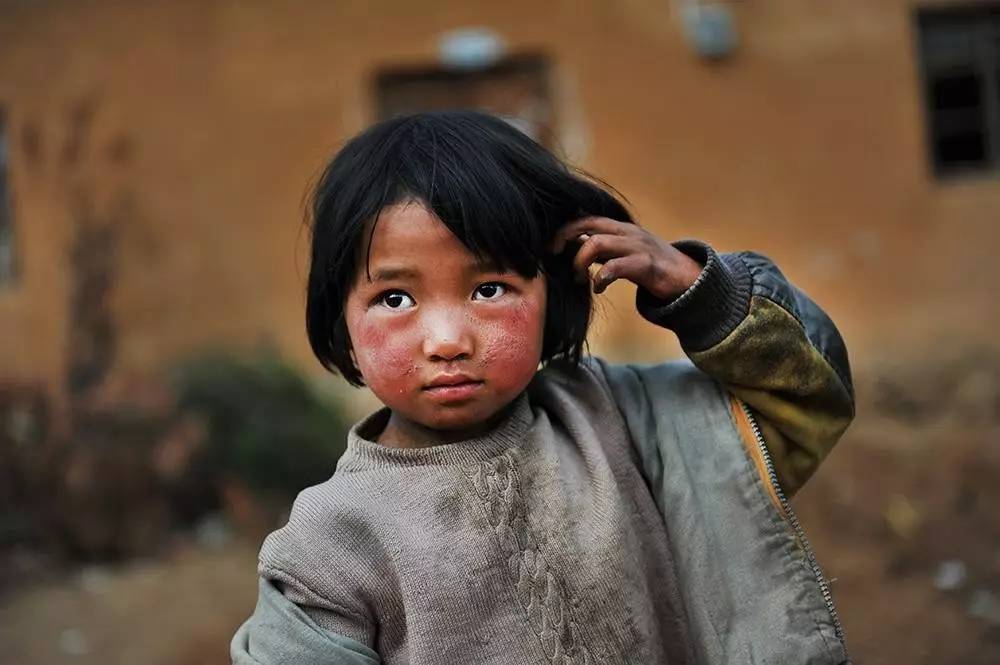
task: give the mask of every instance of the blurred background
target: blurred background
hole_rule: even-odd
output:
[[[753,249],[770,256],[830,313],[848,341],[859,399],[857,422],[795,504],[832,585],[853,655],[858,663],[1000,663],[1000,306],[1000,2],[594,0],[486,1],[0,0],[0,570],[0,662],[15,664],[228,664],[228,640],[255,604],[255,560],[262,536],[281,523],[297,490],[327,478],[340,454],[346,426],[375,406],[371,396],[321,372],[305,341],[303,314],[308,235],[302,225],[304,192],[342,141],[380,118],[419,109],[477,106],[498,113],[572,162],[618,187],[641,222],[665,238],[699,237],[724,250]],[[592,351],[617,361],[652,361],[680,355],[672,335],[645,323],[633,310],[631,287],[618,283],[603,297],[592,337]]]

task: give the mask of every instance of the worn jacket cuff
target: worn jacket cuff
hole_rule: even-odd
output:
[[[706,243],[695,240],[683,240],[671,244],[676,248],[704,266],[697,280],[682,294],[670,301],[657,298],[644,289],[638,288],[636,296],[636,308],[644,318],[657,325],[673,330],[677,335],[685,351],[693,352],[708,349],[725,339],[747,315],[749,311],[753,280],[748,268],[740,257],[734,254],[718,254]]]

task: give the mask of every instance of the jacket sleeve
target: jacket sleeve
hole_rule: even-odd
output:
[[[660,301],[640,287],[636,296],[636,308],[645,319],[676,332],[683,349],[695,365],[721,383],[735,399],[748,406],[757,421],[783,491],[790,497],[805,483],[844,432],[854,416],[854,394],[846,347],[832,320],[807,296],[790,283],[770,259],[753,252],[719,254],[702,242],[687,240],[673,245],[705,266],[698,279],[687,291],[671,302]]]
[[[322,629],[297,605],[288,598],[268,579],[260,578],[258,602],[253,615],[237,630],[230,644],[230,653],[232,665],[274,665],[292,663],[299,665],[379,665],[380,659],[372,649],[348,637]]]

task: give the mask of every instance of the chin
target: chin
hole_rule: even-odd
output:
[[[426,420],[417,420],[423,425],[429,428],[447,431],[454,431],[477,427],[492,417],[500,409],[484,412],[478,409],[463,413],[459,408],[452,413],[441,413],[433,415]]]
[[[430,429],[452,432],[477,428],[493,418],[510,404],[512,400],[497,403],[483,404],[470,403],[447,406],[437,406],[431,410],[422,413],[410,415],[405,414],[410,420]]]

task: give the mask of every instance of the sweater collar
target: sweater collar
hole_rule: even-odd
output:
[[[384,429],[391,411],[385,406],[352,426],[348,432],[347,449],[337,465],[338,471],[349,471],[370,468],[433,465],[456,465],[481,462],[494,457],[513,446],[521,445],[533,417],[526,391],[522,392],[506,409],[506,413],[492,430],[478,437],[452,443],[416,448],[400,448],[382,445],[373,440]]]

